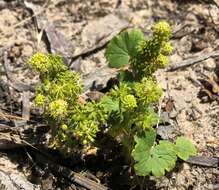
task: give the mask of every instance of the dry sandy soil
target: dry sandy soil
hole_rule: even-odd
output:
[[[37,74],[32,72],[26,65],[27,60],[36,51],[58,53],[64,56],[71,69],[75,69],[83,74],[86,91],[95,83],[96,87],[100,89],[106,86],[107,81],[115,75],[115,71],[107,68],[107,63],[104,57],[105,45],[111,39],[113,35],[128,27],[138,27],[148,34],[153,23],[159,20],[167,20],[171,25],[174,32],[171,41],[174,47],[174,51],[170,58],[170,66],[181,64],[183,60],[199,58],[212,52],[218,52],[219,48],[219,0],[201,0],[192,1],[180,0],[79,0],[53,0],[49,1],[39,0],[25,1],[17,0],[0,0],[0,61],[1,77],[0,112],[8,113],[12,115],[20,115],[22,111],[22,103],[27,92],[31,103],[35,93],[28,87],[34,87],[39,80]],[[165,92],[160,102],[161,116],[165,118],[167,125],[160,127],[160,134],[162,138],[174,139],[177,135],[182,134],[190,138],[198,149],[200,155],[212,158],[219,158],[219,52],[216,57],[212,56],[205,60],[184,68],[180,68],[173,71],[161,70],[156,73],[157,79]],[[30,147],[23,147],[9,150],[1,150],[0,155],[0,189],[18,189],[23,188],[27,190],[32,189],[88,189],[82,186],[72,185],[65,179],[53,173],[40,164],[34,161],[36,157]],[[146,189],[191,190],[214,190],[219,189],[219,171],[215,165],[207,167],[198,164],[184,163],[178,163],[176,169],[160,179],[150,178]],[[101,183],[113,190],[122,189],[138,189],[127,178],[127,168],[119,158],[115,158],[115,163],[120,166],[115,167],[112,163],[104,162],[100,164],[92,158],[88,158],[85,164],[74,158],[76,164],[71,164],[72,160],[67,159],[61,162],[67,167]],[[5,187],[3,179],[7,178],[8,174],[14,181],[21,180],[24,184],[20,184],[13,187]],[[13,122],[17,125],[24,125],[11,119],[6,118],[7,122]],[[0,116],[0,124],[4,124],[5,118]],[[109,159],[115,156],[110,152]],[[31,114],[38,114],[32,110]],[[113,148],[118,152],[117,148]]]

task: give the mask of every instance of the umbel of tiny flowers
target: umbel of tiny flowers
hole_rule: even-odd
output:
[[[61,99],[57,99],[59,100],[51,101],[53,102],[49,103],[48,109],[50,116],[54,118],[54,119],[59,118],[63,118],[67,115],[68,107],[68,103],[65,101]]]
[[[172,34],[171,29],[168,23],[164,21],[161,21],[154,25],[152,29],[153,33],[151,37],[144,40],[140,42],[137,48],[138,52],[138,54],[131,61],[131,67],[135,77],[138,81],[144,77],[148,77],[152,75],[156,70],[160,68],[164,68],[168,63],[168,59],[167,57],[173,50],[173,48],[169,41]]]
[[[129,94],[125,96],[122,98],[122,103],[125,109],[132,109],[136,107],[137,107],[137,103],[136,99],[133,95]]]

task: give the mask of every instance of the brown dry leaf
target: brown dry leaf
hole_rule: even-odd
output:
[[[101,101],[100,100],[103,96],[104,94],[102,92],[96,91],[91,91],[87,93],[86,92],[86,96],[91,100],[97,101]]]
[[[99,150],[95,147],[91,147],[86,150],[86,155],[97,155],[97,150]]]
[[[165,111],[169,113],[173,110],[174,106],[173,100],[172,99],[168,99],[166,103],[165,110]]]
[[[200,92],[202,94],[203,94],[207,95],[210,100],[212,101],[219,98],[219,79],[217,79],[216,75],[207,76],[207,79],[206,80],[202,80],[201,82],[203,86]]]
[[[213,93],[217,94],[218,96],[219,94],[219,83],[217,79],[216,80],[216,76],[212,77],[213,76],[210,76],[208,81],[210,81],[208,82],[212,85],[212,89]]]
[[[80,96],[79,95],[78,100],[79,104],[83,105],[86,104],[86,101],[84,97]]]
[[[214,98],[214,97],[211,91],[207,89],[204,87],[203,87],[201,91],[202,92],[207,95],[210,99],[211,100],[215,99]]]

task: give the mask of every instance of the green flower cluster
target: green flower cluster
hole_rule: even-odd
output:
[[[108,116],[107,112],[101,103],[93,102],[89,102],[77,108],[72,114],[70,119],[71,119],[70,127],[74,130],[73,131],[75,138],[81,141],[83,145],[87,145],[93,142],[94,142],[97,133],[100,129],[100,126],[105,123],[106,123]]]
[[[63,118],[67,115],[67,111],[68,105],[66,101],[61,99],[57,99],[59,100],[55,100],[50,103],[49,103],[48,107],[48,111],[51,117],[55,119],[58,118]]]
[[[124,98],[123,96],[122,103],[125,109],[133,109],[137,107],[137,103],[136,99],[133,95],[129,94],[130,95],[126,95]]]
[[[155,38],[159,40],[157,41],[159,41],[163,42],[161,41],[167,42],[171,36],[172,34],[171,28],[170,27],[168,23],[164,21],[159,21],[161,22],[156,23],[153,27],[152,29],[154,37],[157,37]]]
[[[37,94],[35,98],[35,105],[42,107],[41,106],[43,107],[45,103],[46,99],[46,97],[45,96],[41,94]]]
[[[40,76],[42,80],[48,79],[52,79],[56,77],[57,73],[62,72],[67,70],[67,67],[63,64],[63,60],[62,60],[61,56],[57,55],[52,55],[50,54],[46,55],[42,53],[37,53],[32,56],[32,58],[28,61],[29,65],[31,65],[33,69],[39,72],[40,72]]]
[[[131,67],[134,73],[135,78],[138,80],[144,77],[147,77],[152,75],[156,70],[160,68],[164,68],[168,63],[168,59],[167,57],[173,50],[173,49],[169,41],[169,40],[171,36],[171,29],[168,23],[161,21],[154,25],[153,30],[153,34],[151,38],[148,38],[140,42],[137,48],[138,53],[137,54],[131,61]]]
[[[81,79],[79,74],[73,71],[69,71],[65,65],[64,64],[60,56],[54,55],[49,54],[47,55],[41,53],[37,53],[32,56],[32,57],[28,62],[31,67],[40,73],[40,76],[42,84],[37,88],[37,95],[35,101],[37,105],[41,105],[45,104],[48,105],[52,102],[58,100],[62,100],[67,102],[65,103],[70,105],[69,106],[77,100],[78,96],[82,92],[82,88]]]
[[[139,82],[128,82],[124,81],[120,83],[120,85],[111,90],[107,95],[109,104],[113,105],[114,109],[108,112],[112,119],[107,122],[111,126],[109,133],[114,137],[119,136],[122,143],[127,149],[131,149],[131,145],[133,141],[133,134],[138,134],[151,127],[157,123],[159,119],[157,115],[154,111],[152,107],[152,103],[157,103],[159,99],[162,94],[161,88],[157,85],[156,81],[151,78],[144,78]],[[105,105],[106,109],[108,107]]]
[[[139,101],[145,106],[147,106],[151,104],[151,103],[155,103],[159,101],[159,97],[160,98],[162,94],[162,90],[160,86],[156,83],[156,81],[151,78],[144,78],[139,82],[135,83],[134,86],[135,92],[137,97],[139,97]]]
[[[71,71],[65,66],[61,57],[57,55],[46,54],[40,53],[36,53],[31,58],[28,63],[34,70],[38,71],[40,75],[41,83],[36,90],[35,105],[40,107],[44,109],[44,114],[46,118],[48,118],[49,122],[52,127],[52,131],[54,138],[54,142],[51,142],[58,147],[62,147],[67,141],[68,146],[73,145],[73,131],[71,127],[72,122],[69,118],[76,109],[81,106],[78,100],[79,95],[82,93],[82,87],[81,78],[79,74],[73,71]]]
[[[44,109],[44,114],[49,121],[52,128],[53,140],[52,144],[61,151],[66,153],[72,150],[73,147],[77,147],[79,144],[88,145],[94,142],[97,132],[99,131],[102,124],[106,123],[108,116],[110,112],[106,110],[101,102],[88,102],[84,104],[80,103],[79,98],[82,92],[82,86],[81,79],[79,74],[73,71],[68,70],[64,64],[60,56],[48,54],[36,53],[28,62],[30,66],[34,69],[39,72],[41,81],[41,83],[36,90],[35,105],[40,107]]]

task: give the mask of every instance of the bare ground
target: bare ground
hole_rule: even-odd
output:
[[[39,51],[65,53],[67,62],[72,64],[72,68],[84,74],[85,82],[89,88],[95,79],[102,88],[106,83],[103,78],[107,80],[116,73],[104,69],[107,65],[104,55],[105,44],[110,39],[110,35],[128,27],[139,27],[147,34],[154,22],[161,19],[166,20],[170,23],[174,31],[172,42],[174,46],[174,52],[170,58],[170,66],[178,64],[183,60],[195,57],[200,57],[210,52],[219,50],[219,1],[192,1],[168,0],[164,1],[154,0],[98,0],[52,1],[48,4],[41,0],[28,1],[31,5],[26,1],[6,1],[0,0],[0,44],[1,62],[8,62],[8,72],[13,81],[30,86],[34,86],[38,81],[38,76],[27,67],[26,62],[33,53]],[[161,114],[167,121],[170,132],[167,133],[167,138],[174,139],[176,135],[182,134],[190,138],[198,149],[200,155],[219,158],[219,90],[219,57],[214,57],[188,67],[174,71],[161,70],[156,73],[157,78],[164,91],[164,95],[160,103],[162,109]],[[152,186],[148,185],[147,189],[194,190],[219,189],[219,170],[215,167],[206,167],[184,163],[179,163],[174,171],[159,179],[151,178],[152,182],[157,181]],[[27,179],[36,184],[34,188],[49,189],[71,189],[78,188],[67,185],[60,179],[52,174],[34,175],[32,169],[39,164],[30,162],[31,150],[22,149],[15,152],[10,150],[3,151],[0,156],[0,171],[12,173],[22,173],[27,176],[36,176]],[[115,169],[107,163],[104,170],[95,165],[95,171],[89,164],[98,164],[97,160],[93,163],[88,161],[87,168],[71,166],[72,169],[92,175],[94,179],[99,178],[104,185],[109,186],[113,189],[129,189],[130,185],[117,180],[113,181],[113,176],[124,172],[122,165]],[[13,88],[13,82],[10,88],[1,92],[1,109],[13,114],[21,114],[22,95],[24,91]],[[50,31],[46,31],[46,25],[42,25],[40,29],[45,29],[46,34],[39,31],[39,19],[42,16],[47,19],[46,24],[51,23],[55,30],[65,38],[64,44],[54,44],[55,39],[48,37]],[[1,68],[2,80],[7,83],[8,79],[2,64]],[[103,75],[95,78],[98,72],[103,70]],[[30,91],[30,102],[35,94]],[[211,86],[218,85],[215,89]],[[70,61],[72,57],[76,59]],[[109,167],[110,171],[106,172]]]

